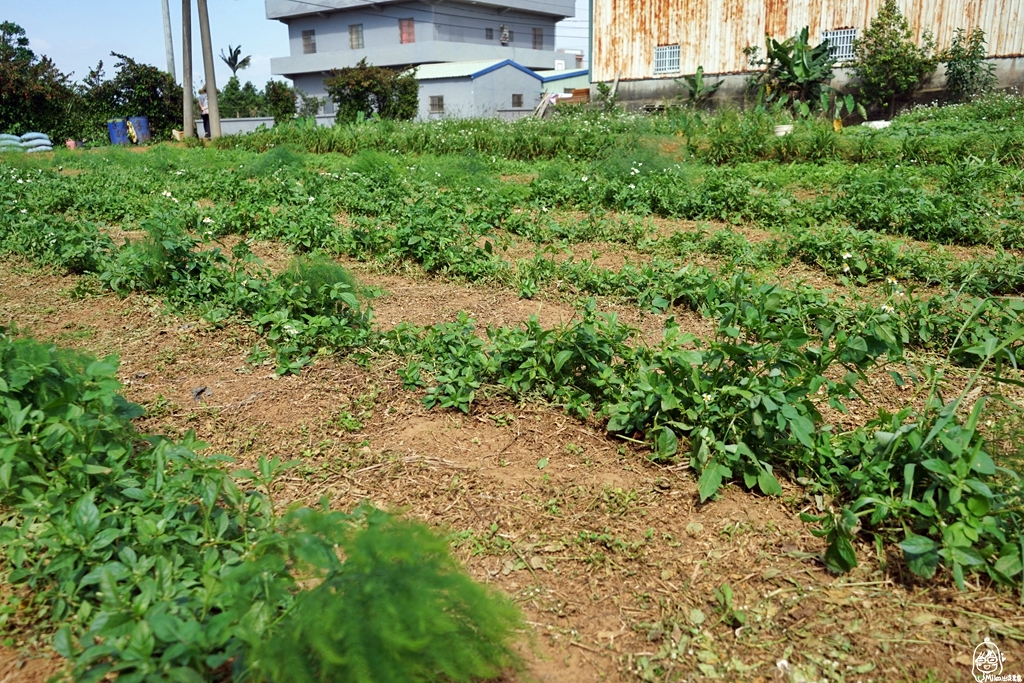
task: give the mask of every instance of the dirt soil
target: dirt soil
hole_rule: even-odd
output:
[[[972,652],[988,636],[1005,654],[1004,673],[1024,673],[1024,614],[1015,595],[974,584],[959,593],[945,576],[923,585],[905,573],[897,556],[877,557],[871,545],[857,547],[860,567],[846,577],[829,575],[818,558],[824,546],[797,517],[822,503],[788,483],[781,498],[765,498],[729,485],[717,501],[699,504],[694,475],[685,464],[658,466],[630,443],[611,438],[599,428],[539,404],[517,405],[498,395],[480,398],[469,415],[423,408],[420,394],[404,390],[386,359],[364,369],[342,359],[323,359],[296,376],[277,378],[271,366],[248,366],[245,359],[257,339],[249,329],[232,325],[219,330],[199,320],[164,313],[162,304],[143,296],[71,298],[77,278],[52,276],[10,262],[0,266],[0,325],[16,324],[18,331],[102,355],[118,353],[126,396],[149,409],[139,429],[176,435],[193,428],[211,447],[249,465],[261,454],[303,462],[284,476],[273,494],[278,501],[311,503],[327,495],[335,508],[348,509],[362,500],[420,519],[451,538],[456,553],[472,576],[503,591],[520,605],[531,630],[523,645],[528,670],[508,673],[504,681],[653,681],[655,665],[668,673],[658,680],[853,681],[970,680]],[[393,295],[393,311],[384,297],[375,304],[378,320],[443,321],[458,309],[468,309],[489,322],[512,324],[537,311],[549,322],[571,313],[552,304],[503,298],[493,291],[417,282],[396,274],[375,280]],[[59,658],[27,659],[12,649],[0,650],[0,683],[39,683],[60,667]],[[745,625],[735,620],[714,594],[725,583],[735,592],[731,608],[746,613]]]

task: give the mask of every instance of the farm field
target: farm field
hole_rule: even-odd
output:
[[[475,581],[495,588],[522,609],[524,670],[505,672],[506,681],[679,681],[686,680],[969,681],[975,648],[987,636],[1005,654],[1004,673],[1024,673],[1022,444],[1024,422],[1024,100],[994,95],[974,104],[910,111],[885,130],[832,129],[831,122],[798,122],[793,135],[776,139],[767,115],[675,113],[655,118],[587,114],[539,122],[371,123],[329,130],[295,126],[215,141],[214,148],[173,147],[0,157],[0,321],[5,340],[32,338],[100,358],[117,355],[122,395],[146,411],[132,420],[139,432],[202,442],[249,471],[274,458],[298,462],[255,486],[281,509],[297,504],[349,512],[363,501],[432,527]],[[3,484],[0,571],[6,575],[0,681],[42,681],[63,667],[52,640],[63,622],[84,628],[88,590],[67,594],[23,569],[31,563],[11,549],[58,552],[18,529],[26,505],[8,468]]]

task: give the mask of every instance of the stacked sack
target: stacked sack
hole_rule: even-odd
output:
[[[20,136],[7,134],[0,134],[0,153],[7,152],[24,151],[20,142]]]
[[[32,132],[19,136],[8,134],[0,134],[0,152],[5,152],[22,151],[30,153],[49,152],[53,151],[52,143],[46,134],[38,132]]]
[[[20,137],[22,147],[27,153],[40,152],[49,152],[53,151],[52,143],[47,135],[39,132],[29,132]]]

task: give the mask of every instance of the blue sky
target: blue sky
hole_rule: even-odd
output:
[[[160,0],[136,0],[127,4],[96,0],[0,0],[0,21],[12,21],[24,27],[36,53],[49,56],[63,72],[74,72],[74,80],[82,80],[101,58],[109,77],[115,59],[109,55],[113,51],[162,68],[166,67]],[[224,84],[231,73],[217,55],[229,45],[242,45],[242,55],[252,55],[252,66],[239,74],[242,81],[251,80],[261,88],[270,78],[270,58],[287,55],[287,29],[283,23],[266,20],[263,0],[208,0],[218,85]],[[577,17],[560,24],[556,33],[556,48],[587,49],[588,0],[577,0]],[[181,79],[181,0],[170,0],[177,76]],[[204,81],[197,18],[194,13],[193,24],[194,79],[197,86]]]

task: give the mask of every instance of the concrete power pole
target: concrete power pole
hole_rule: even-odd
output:
[[[215,77],[215,66],[212,49],[208,11],[207,0],[197,0],[205,75],[206,76],[205,89],[208,101],[210,128],[211,138],[221,137],[221,126]]]
[[[164,33],[166,50],[167,66],[168,73],[172,76],[172,79],[176,78],[175,71],[175,65],[170,17],[169,0],[162,0],[162,6]]]
[[[182,31],[183,75],[182,79],[183,95],[183,132],[185,137],[195,137],[195,132],[192,69],[191,0],[182,0]]]

